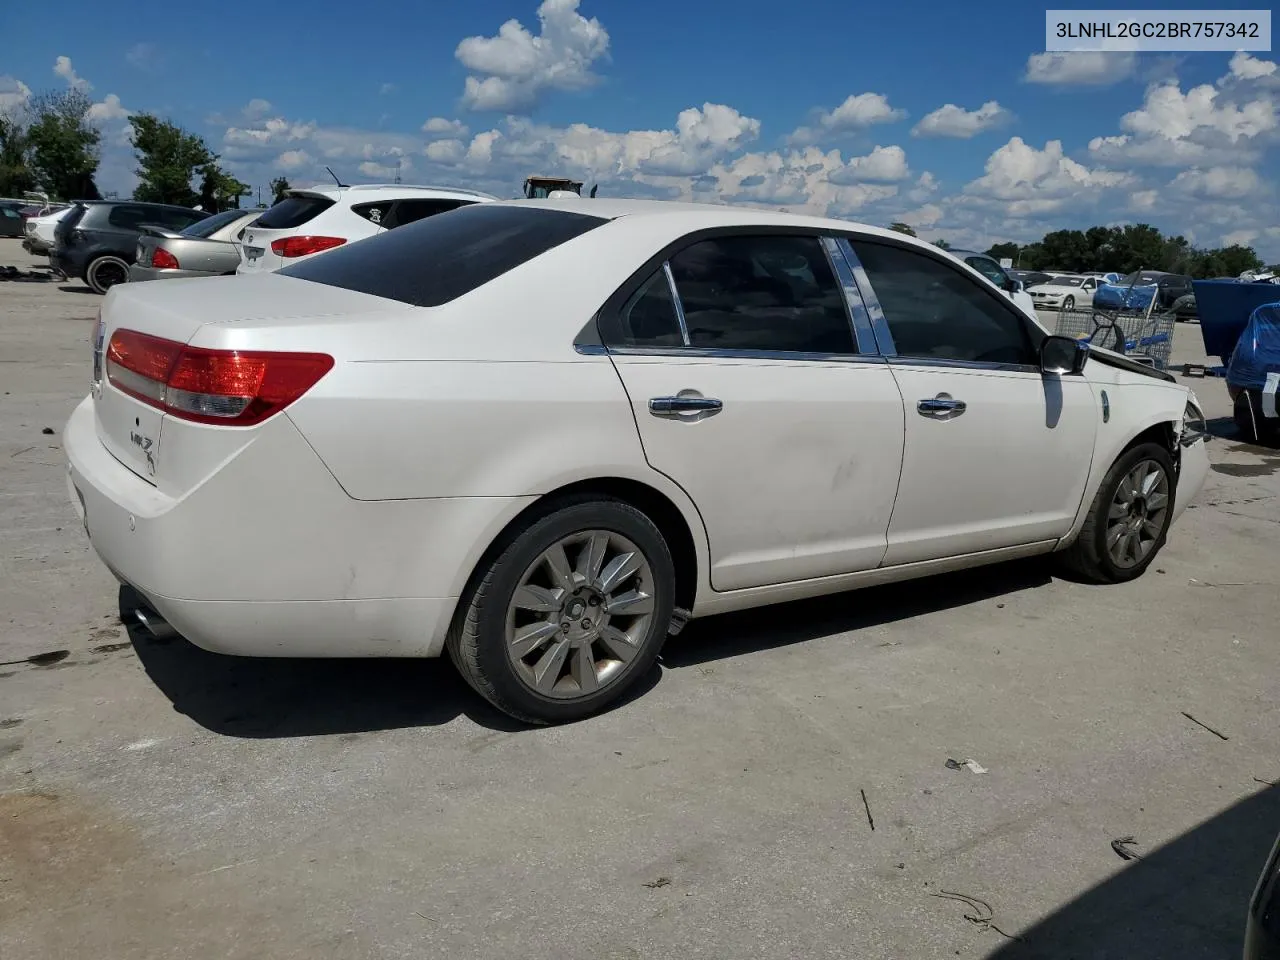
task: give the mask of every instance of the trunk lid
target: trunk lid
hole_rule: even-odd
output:
[[[236,272],[243,274],[272,272],[281,268],[290,262],[272,251],[271,245],[273,241],[307,232],[307,225],[335,204],[335,199],[323,192],[297,190],[288,192],[286,196],[245,229],[242,238],[235,243],[242,263]]]
[[[191,422],[170,415],[123,390],[109,380],[106,353],[116,330],[128,330],[187,345],[202,327],[213,324],[234,329],[247,322],[260,329],[303,317],[319,318],[368,311],[371,304],[383,303],[375,298],[314,283],[269,274],[260,277],[191,279],[178,283],[123,284],[112,288],[104,301],[94,340],[94,393],[98,438],[124,466],[170,495],[177,495],[192,487],[251,440],[260,427],[228,427]],[[152,395],[155,388],[116,369],[117,377],[134,391]],[[245,349],[276,349],[274,343],[245,344]],[[162,456],[162,448],[175,448],[174,457]]]

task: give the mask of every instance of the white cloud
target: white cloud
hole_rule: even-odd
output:
[[[363,175],[380,180],[390,181],[397,174],[403,177],[408,175],[413,169],[413,164],[411,159],[407,157],[399,158],[399,163],[379,163],[375,161],[366,161],[360,164],[358,168]]]
[[[305,150],[295,149],[282,152],[275,160],[275,165],[284,171],[295,171],[315,164],[315,159]]]
[[[141,42],[132,46],[125,54],[126,61],[136,68],[149,72],[158,70],[162,63],[162,56],[155,44],[148,42]]]
[[[907,111],[891,107],[884,95],[877,93],[866,93],[847,97],[845,101],[833,111],[823,113],[819,119],[820,125],[829,130],[845,130],[859,128],[874,124],[894,121],[905,117]]]
[[[1132,174],[1087,167],[1064,155],[1061,141],[1049,140],[1042,151],[1037,149],[1015,136],[990,155],[986,163],[984,175],[966,185],[964,191],[967,201],[989,206],[996,201],[1009,216],[1022,217],[1053,212],[1066,206],[1068,202],[1095,199],[1101,190],[1130,184],[1133,180]]]
[[[1257,159],[1259,153],[1242,145],[1233,147],[1220,143],[1203,143],[1188,139],[1168,140],[1158,136],[1134,137],[1124,134],[1116,136],[1095,137],[1087,144],[1092,160],[1102,163],[1184,167],[1188,166],[1230,162],[1252,162]]]
[[[30,98],[32,91],[26,84],[14,77],[8,75],[0,76],[0,115],[6,116],[21,112]]]
[[[1273,61],[1263,60],[1252,56],[1244,51],[1238,51],[1232,57],[1229,63],[1230,76],[1244,80],[1252,80],[1275,75],[1278,65]]]
[[[318,129],[314,122],[305,123],[288,121],[282,118],[276,117],[261,121],[258,126],[242,127],[230,127],[224,132],[223,139],[226,144],[234,146],[270,146],[310,139]]]
[[[467,153],[467,146],[459,139],[451,138],[430,142],[425,148],[424,153],[432,161],[447,165],[454,165],[460,163],[465,157]]]
[[[547,91],[579,89],[596,82],[591,66],[608,52],[609,34],[596,18],[587,19],[578,13],[579,0],[544,0],[537,10],[540,23],[540,33],[535,37],[517,19],[508,20],[494,37],[472,36],[461,41],[455,51],[456,58],[471,72],[465,80],[463,103],[469,110],[518,112],[532,109]]]
[[[455,119],[450,119],[442,117],[431,117],[422,126],[422,131],[429,134],[454,138],[467,136],[468,130],[466,125]]]
[[[1277,104],[1267,96],[1239,105],[1221,100],[1222,91],[1209,84],[1200,85],[1183,94],[1176,83],[1166,83],[1147,89],[1143,108],[1123,115],[1120,127],[1133,133],[1170,140],[1183,139],[1202,132],[1217,138],[1225,137],[1232,145],[1242,138],[1251,138],[1277,127]]]
[[[1134,192],[1130,196],[1129,205],[1129,209],[1136,211],[1148,211],[1153,210],[1156,206],[1160,196],[1159,191],[1152,189],[1148,189]]]
[[[1076,52],[1050,52],[1034,54],[1028,58],[1023,79],[1031,83],[1061,86],[1085,85],[1090,86],[1110,85],[1131,76],[1136,66],[1136,56],[1129,52],[1080,51]]]
[[[92,90],[92,84],[77,74],[69,57],[60,55],[55,60],[53,71],[56,75],[63,78],[71,88],[85,92]]]
[[[930,171],[925,171],[920,175],[915,184],[905,195],[910,202],[922,203],[938,190],[940,186],[935,176]]]
[[[968,139],[983,132],[1005,124],[1012,120],[1012,113],[993,100],[983,103],[977,110],[967,111],[954,104],[948,103],[923,117],[912,130],[912,135]]]
[[[1245,246],[1249,246],[1260,236],[1260,231],[1252,229],[1244,229],[1223,234],[1220,239],[1222,246],[1227,247],[1235,245]]]
[[[1258,192],[1261,186],[1261,180],[1255,171],[1247,167],[1220,166],[1204,169],[1195,168],[1180,172],[1168,186],[1176,193],[1209,199],[1242,199]]]
[[[877,182],[891,182],[906,179],[910,173],[903,148],[895,146],[884,147],[877,144],[869,155],[851,157],[845,165],[831,172],[828,178],[832,183],[843,184],[872,181]]]
[[[118,95],[113,93],[107,95],[104,100],[91,105],[87,113],[87,119],[91,122],[98,124],[126,119],[133,113],[123,106]]]
[[[248,102],[241,112],[243,117],[250,122],[259,121],[269,116],[272,110],[272,104],[267,100],[260,98],[254,98]]]
[[[395,83],[385,82],[379,86],[379,95],[384,96],[392,94],[398,91],[398,87]]]

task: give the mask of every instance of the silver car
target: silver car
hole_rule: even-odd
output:
[[[235,273],[241,259],[236,243],[246,227],[264,213],[264,209],[236,210],[222,212],[195,223],[178,233],[156,226],[144,226],[136,250],[135,262],[130,268],[130,281],[216,276]]]

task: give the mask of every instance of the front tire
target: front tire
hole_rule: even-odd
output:
[[[1097,583],[1121,583],[1140,577],[1163,547],[1171,521],[1176,489],[1176,474],[1170,452],[1158,443],[1143,443],[1128,450],[1118,458],[1104,478],[1077,539],[1061,556],[1063,566],[1078,578]]]
[[[96,258],[89,263],[86,269],[84,278],[87,285],[95,292],[99,294],[105,294],[110,287],[129,281],[129,264],[120,257],[112,255],[104,255]]]
[[[671,553],[660,531],[646,515],[619,500],[582,496],[565,499],[508,532],[473,578],[449,632],[447,646],[452,660],[473,688],[503,712],[522,721],[542,724],[567,722],[589,716],[615,702],[653,666],[668,632],[674,603],[675,573]]]
[[[1064,299],[1063,306],[1063,310],[1072,310],[1075,306],[1075,300],[1074,296],[1068,296]]]

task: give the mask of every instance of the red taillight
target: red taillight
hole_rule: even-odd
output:
[[[321,236],[304,236],[285,237],[271,242],[271,248],[274,253],[283,258],[291,258],[305,256],[334,248],[345,243],[345,238]]]
[[[150,265],[154,268],[173,269],[179,269],[179,262],[175,256],[170,252],[162,248],[156,247],[152,253]]]
[[[134,331],[118,330],[112,335],[106,353],[107,380],[121,391],[177,417],[195,422],[235,426],[256,425],[296,401],[332,368],[335,360],[327,354],[221,350],[193,347]]]

